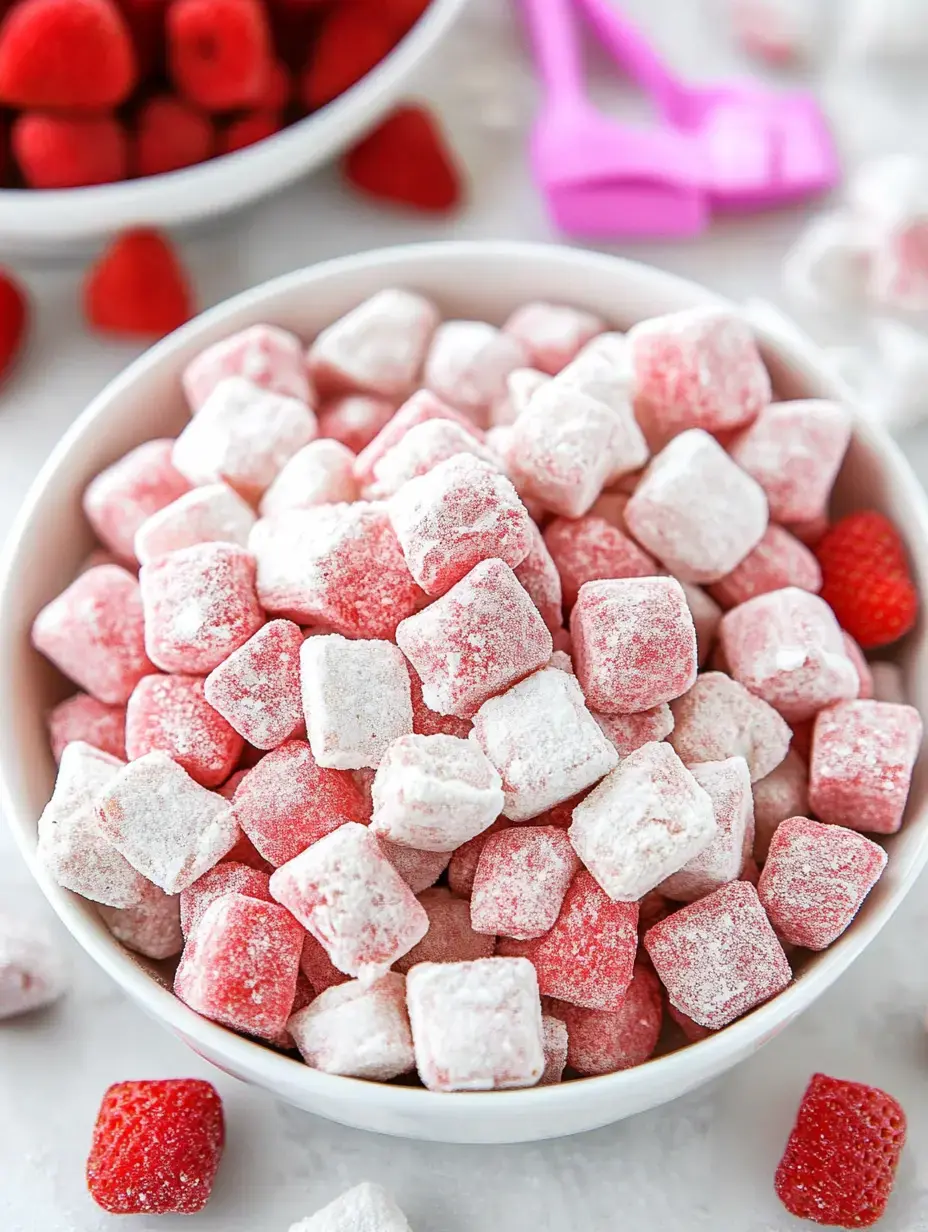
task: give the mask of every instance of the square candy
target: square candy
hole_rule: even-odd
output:
[[[561,371],[589,341],[607,329],[605,321],[594,314],[571,306],[538,301],[534,301],[518,307],[507,319],[502,328],[504,333],[518,340],[526,351],[529,363],[552,377]]]
[[[744,757],[735,756],[722,761],[708,762],[687,767],[694,778],[710,797],[717,827],[716,833],[711,843],[661,884],[660,893],[676,901],[691,902],[712,893],[723,885],[738,878],[753,849],[754,829],[753,802],[750,777]]]
[[[353,473],[355,456],[349,448],[335,440],[320,439],[311,441],[290,458],[261,498],[260,511],[262,517],[271,517],[291,509],[310,508],[317,505],[354,501],[360,495]]]
[[[412,1232],[402,1212],[387,1192],[378,1185],[364,1182],[342,1195],[312,1216],[292,1226],[289,1232]]]
[[[514,369],[526,367],[529,361],[527,351],[517,337],[482,321],[449,320],[440,324],[434,334],[425,363],[424,383],[432,392],[483,427],[487,424],[491,406],[506,395],[506,378]]]
[[[535,368],[517,368],[508,374],[506,381],[506,395],[491,407],[490,413],[491,427],[487,433],[487,443],[490,444],[490,434],[494,429],[511,426],[527,406],[532,395],[550,379],[545,373]]]
[[[765,778],[784,760],[790,745],[791,731],[783,718],[769,705],[736,681],[721,672],[706,672],[699,675],[691,690],[671,703],[674,725],[669,740],[685,764],[720,761],[737,756],[745,759],[753,782]]]
[[[592,715],[600,729],[615,749],[621,759],[648,743],[663,741],[673,731],[674,719],[670,706],[665,702],[653,708],[630,715]]]
[[[479,933],[472,928],[469,902],[455,896],[444,886],[424,890],[418,897],[429,918],[429,929],[421,941],[394,965],[395,970],[405,973],[418,963],[429,962],[457,962],[470,961],[493,956],[497,938]]]
[[[164,751],[204,787],[215,788],[225,782],[237,766],[244,744],[242,738],[208,702],[204,695],[204,683],[201,677],[152,675],[141,680],[127,703],[126,740],[129,761],[155,751]]]
[[[292,735],[304,720],[300,687],[300,652],[304,637],[298,625],[286,620],[271,620],[214,669],[205,680],[205,695],[208,702],[254,747],[265,750],[276,748]]]
[[[510,828],[491,835],[483,847],[476,871],[471,900],[471,923],[474,931],[488,935],[501,935],[525,941],[543,935],[555,924],[567,889],[580,865],[565,832],[555,826],[526,826]]]
[[[274,325],[257,323],[215,343],[198,354],[187,366],[182,375],[183,389],[192,412],[198,411],[221,380],[234,376],[241,376],[262,389],[307,403],[312,399],[301,342],[295,335]]]
[[[403,846],[380,839],[381,850],[415,895],[419,896],[426,890],[434,886],[450,863],[451,852],[435,852]]]
[[[123,562],[135,561],[134,540],[136,532],[146,519],[190,490],[190,484],[172,463],[173,439],[158,439],[145,442],[105,469],[88,485],[83,497],[84,513],[100,541]]]
[[[663,1018],[663,1000],[659,981],[650,968],[643,963],[635,965],[634,975],[622,1004],[614,1011],[603,1011],[565,1004],[557,1006],[556,1012],[563,1015],[568,1034],[568,1065],[580,1074],[592,1076],[616,1072],[642,1064],[652,1056],[657,1045]]]
[[[405,977],[397,972],[389,972],[368,986],[356,980],[325,989],[307,1006],[289,1018],[287,1027],[308,1066],[326,1073],[385,1082],[415,1069],[415,1060],[405,998]]]
[[[794,536],[782,527],[770,524],[757,545],[732,572],[709,588],[711,596],[726,610],[759,595],[791,586],[817,593],[822,587],[822,574],[818,562],[812,552]]]
[[[47,715],[47,725],[52,752],[56,762],[60,762],[64,748],[70,743],[80,741],[122,760],[126,759],[125,738],[125,707],[108,705],[84,693],[77,693],[55,706]]]
[[[808,789],[808,768],[802,757],[791,748],[786,757],[776,769],[762,779],[753,784],[755,827],[754,858],[760,865],[764,863],[772,836],[780,823],[789,817],[809,815]]]
[[[654,576],[662,571],[655,560],[624,533],[600,517],[588,515],[577,519],[555,519],[545,528],[544,537],[546,546],[556,566],[562,583],[564,602],[569,609],[575,604],[581,586],[590,581]]]
[[[184,942],[180,921],[180,896],[166,894],[155,886],[147,884],[142,901],[132,907],[120,908],[100,905],[98,911],[111,934],[126,948],[156,961],[162,961],[173,957],[181,952]]]
[[[365,490],[366,494],[380,498],[388,497],[399,491],[408,481],[426,474],[442,462],[461,454],[469,454],[479,458],[493,469],[502,470],[496,454],[479,440],[471,430],[452,420],[441,418],[430,418],[408,429],[392,447],[373,463],[374,480]]]
[[[559,1019],[550,1014],[543,1014],[542,1019],[545,1066],[542,1076],[537,1085],[542,1086],[560,1084],[567,1063],[568,1043],[568,1034],[566,1025]]]
[[[365,448],[357,456],[354,467],[355,478],[360,486],[370,485],[374,481],[376,464],[397,445],[412,428],[432,420],[447,420],[460,427],[478,442],[483,440],[483,433],[470,419],[426,389],[420,389],[411,395],[399,408]]]
[[[137,530],[134,542],[135,555],[143,565],[159,556],[201,543],[223,541],[246,548],[250,532],[256,521],[252,508],[224,482],[197,488],[184,494],[146,519]]]
[[[244,864],[229,860],[225,860],[206,872],[179,895],[180,923],[184,937],[191,937],[211,903],[228,894],[237,894],[267,902],[271,901],[269,889],[269,874]]]
[[[531,546],[527,555],[514,569],[515,576],[526,591],[552,634],[562,629],[563,619],[561,580],[556,566],[536,524],[532,521],[530,525]]]
[[[331,398],[318,412],[319,437],[333,440],[349,449],[354,454],[359,454],[377,435],[395,414],[396,399],[387,399],[365,394],[346,394]]]

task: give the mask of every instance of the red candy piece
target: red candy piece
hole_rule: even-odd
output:
[[[440,714],[426,706],[422,694],[422,683],[416,672],[409,667],[411,701],[413,713],[413,732],[418,735],[444,734],[463,738],[467,737],[472,728],[470,720]]]
[[[406,106],[397,110],[349,151],[342,164],[348,182],[370,196],[428,212],[443,213],[455,209],[461,202],[463,191],[459,172],[433,116],[421,106]]]
[[[848,1228],[870,1227],[882,1217],[892,1190],[898,1163],[906,1138],[906,1116],[897,1101],[878,1088],[834,1078],[815,1073],[805,1091],[793,1129],[777,1170],[774,1185],[778,1197],[791,1214],[815,1223]]]
[[[460,897],[469,899],[472,894],[476,872],[483,849],[490,836],[508,827],[508,820],[500,817],[486,831],[458,847],[453,854],[448,865],[448,884],[454,894]]]
[[[117,6],[110,0],[21,0],[7,15],[0,27],[0,99],[5,105],[27,108],[65,108],[77,110],[101,110],[120,104],[131,92],[138,74],[131,37]]]
[[[623,1001],[617,1010],[607,1012],[564,1004],[555,1007],[555,1012],[563,1018],[568,1030],[568,1065],[581,1074],[592,1075],[612,1073],[642,1064],[650,1058],[656,1048],[663,1016],[663,1003],[660,984],[654,973],[647,965],[635,964],[634,975]]]
[[[462,962],[491,957],[494,952],[494,938],[477,932],[472,928],[468,902],[454,896],[447,888],[438,887],[423,891],[418,900],[429,917],[429,930],[420,942],[394,964],[395,970],[405,973],[419,962]]]
[[[755,827],[754,857],[761,865],[765,861],[772,836],[780,823],[790,817],[807,815],[809,810],[808,797],[808,771],[806,763],[794,747],[790,749],[786,757],[777,768],[753,784]]]
[[[151,675],[139,682],[129,699],[126,714],[126,743],[128,758],[133,760],[156,750],[165,752],[204,787],[217,787],[227,779],[237,763],[244,744],[242,738],[205,699],[203,681],[200,677]]]
[[[141,177],[169,172],[201,162],[211,157],[214,151],[215,135],[211,121],[205,114],[182,99],[171,95],[158,95],[146,101],[137,115],[134,157],[134,174]]]
[[[49,714],[47,720],[52,751],[56,761],[60,761],[62,752],[68,743],[80,741],[122,760],[126,759],[125,737],[126,711],[124,707],[108,705],[84,693],[78,693],[58,704]]]
[[[305,106],[312,110],[323,106],[345,92],[375,67],[390,51],[397,40],[395,28],[375,8],[349,4],[335,6],[325,17],[312,44],[300,84],[300,93]]]
[[[257,0],[173,0],[167,12],[167,54],[170,74],[179,91],[193,103],[212,112],[248,106],[260,98],[274,63],[270,28],[264,6]]]
[[[165,507],[190,490],[189,482],[173,467],[171,459],[174,441],[168,439],[158,439],[145,442],[102,471],[86,488],[83,498],[84,513],[101,542],[123,561],[135,563],[134,541],[136,532],[147,518]]]
[[[205,695],[210,704],[252,745],[260,749],[275,749],[291,736],[304,720],[300,690],[300,650],[304,637],[299,627],[290,621],[274,620],[265,625],[210,673],[205,682]]]
[[[321,944],[312,935],[306,934],[300,961],[302,973],[311,986],[317,996],[330,987],[348,982],[352,978],[335,968]]]
[[[555,826],[515,826],[492,835],[484,846],[479,859],[471,896],[471,921],[475,931],[490,935],[500,934],[520,940],[540,937],[553,927],[560,911],[567,888],[580,866],[566,833]]]
[[[171,332],[189,319],[194,313],[192,296],[184,270],[168,241],[156,231],[140,228],[125,232],[114,240],[90,270],[84,284],[84,314],[91,326],[103,332],[159,337]]]
[[[329,401],[320,411],[318,417],[319,436],[336,440],[358,454],[372,442],[394,415],[394,403],[382,398],[365,394],[348,394]]]
[[[621,531],[600,517],[589,515],[576,519],[556,519],[545,529],[544,540],[560,576],[566,608],[574,607],[581,585],[597,580],[652,576],[661,572],[658,562]]]
[[[817,593],[822,585],[821,571],[814,555],[796,538],[781,527],[771,524],[758,544],[731,573],[708,588],[711,597],[724,608],[731,608],[756,596],[790,586]]]
[[[0,271],[0,381],[4,378],[11,367],[20,350],[26,331],[28,319],[28,308],[25,296],[18,284],[5,271]]]
[[[219,153],[226,154],[240,150],[264,140],[280,131],[283,126],[279,113],[271,111],[254,111],[230,123],[221,133],[219,141]]]
[[[411,429],[431,420],[449,420],[457,424],[477,440],[483,441],[483,433],[471,420],[426,389],[420,389],[409,397],[378,431],[369,444],[360,451],[355,463],[354,474],[360,485],[368,485],[374,481],[376,464],[398,444]]]
[[[180,893],[180,922],[184,937],[189,938],[212,903],[226,895],[237,894],[267,902],[272,902],[269,891],[269,875],[265,872],[228,859],[204,874]]]
[[[194,1078],[124,1082],[111,1086],[105,1094],[96,1120],[86,1171],[88,1190],[98,1205],[112,1214],[191,1214],[200,1211],[208,1201],[223,1149],[225,1136],[221,1100],[211,1084]]]
[[[18,117],[12,125],[11,144],[15,158],[27,186],[36,189],[63,189],[102,184],[125,179],[128,173],[129,149],[125,130],[118,120],[107,117],[74,117],[27,113]]]

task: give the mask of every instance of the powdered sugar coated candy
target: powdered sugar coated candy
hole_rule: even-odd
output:
[[[465,577],[423,611],[402,621],[396,629],[396,641],[422,680],[424,701],[432,710],[465,718],[471,717],[488,698],[499,693],[548,662],[553,648],[550,634],[535,606],[504,561],[496,559],[481,562]]]
[[[322,992],[306,1007],[290,1017],[287,1027],[307,1065],[323,1072],[371,1080],[388,1081],[416,1068],[405,1000],[405,976],[396,972],[388,972],[373,983],[366,985],[357,980],[332,987]]]
[[[427,389],[420,389],[411,395],[399,408],[366,447],[358,454],[354,467],[355,478],[362,487],[371,484],[375,477],[375,467],[402,439],[413,428],[433,420],[443,420],[455,423],[478,442],[483,440],[483,433],[471,420]]]
[[[533,966],[522,958],[488,958],[466,963],[418,964],[407,975],[407,996],[418,1074],[427,1088],[439,1091],[477,1091],[535,1086],[545,1066],[540,1000]]]
[[[143,565],[164,554],[205,542],[225,541],[244,548],[256,519],[251,507],[226,483],[216,483],[197,488],[184,494],[146,519],[135,533],[134,552]]]
[[[506,477],[480,459],[469,454],[458,454],[440,463],[425,474],[407,482],[388,502],[389,516],[413,578],[430,595],[441,595],[478,563],[492,557],[501,559],[514,568],[522,562],[532,546],[531,520],[513,485]]]
[[[700,668],[705,664],[713,647],[722,614],[721,608],[709,594],[700,587],[690,583],[681,583],[693,620],[696,632],[698,661]]]
[[[808,769],[802,757],[791,748],[785,759],[769,774],[753,784],[755,828],[754,859],[761,864],[765,861],[772,836],[780,823],[790,817],[807,815],[809,809],[808,794]]]
[[[638,938],[639,907],[637,903],[613,902],[586,869],[579,869],[567,890],[557,920],[548,932],[534,940],[512,942],[501,938],[498,943],[498,953],[527,957],[535,968],[541,994],[591,1009],[613,1012],[620,1010],[632,977]]]
[[[720,628],[721,645],[733,677],[773,707],[790,723],[807,719],[827,705],[857,696],[859,681],[856,669],[847,656],[841,630],[830,607],[820,597],[792,587],[759,596],[733,609],[724,615]]]
[[[491,444],[490,433],[494,428],[509,427],[525,409],[535,391],[551,379],[545,373],[535,368],[515,368],[506,378],[506,394],[491,407],[490,416],[492,426],[487,435],[487,445]]]
[[[552,377],[561,371],[589,341],[606,330],[606,322],[595,314],[570,306],[538,301],[522,305],[509,316],[503,326],[503,332],[517,339],[526,351],[531,365]]]
[[[729,574],[758,545],[767,527],[767,501],[762,487],[734,463],[714,438],[697,428],[677,435],[652,461],[625,508],[625,520],[634,538],[683,581],[699,583],[715,582]]]
[[[646,577],[589,582],[582,586],[571,616],[572,657],[577,675],[590,708],[602,714],[631,713],[647,710],[680,696],[693,686],[697,672],[695,627],[680,583],[673,578]]]
[[[735,462],[758,482],[767,495],[771,520],[782,523],[805,522],[825,513],[832,488],[850,439],[852,418],[846,408],[837,403],[821,400],[775,403],[763,410],[756,422],[733,442],[730,452]]]
[[[476,932],[471,925],[469,904],[465,900],[455,897],[446,887],[434,887],[419,894],[419,901],[429,917],[429,930],[418,944],[394,964],[395,970],[405,973],[420,962],[460,962],[492,957],[496,938]]]
[[[471,897],[475,877],[480,855],[490,835],[508,827],[508,821],[501,817],[484,832],[455,850],[448,865],[448,881],[449,887],[455,895],[467,899]]]
[[[285,1027],[294,1001],[304,932],[297,921],[281,906],[236,893],[220,897],[210,904],[187,943],[175,976],[174,990],[178,997],[198,1013],[237,1031],[267,1039],[277,1036]]]
[[[310,745],[318,765],[339,769],[352,769],[378,766],[387,747],[396,739],[412,733],[412,710],[408,669],[399,649],[388,641],[348,640],[337,633],[306,639],[301,649],[301,677],[303,702]]]
[[[695,1043],[707,1038],[714,1033],[711,1030],[700,1025],[676,1008],[671,1001],[667,1001],[667,1014],[678,1026],[689,1043]]]
[[[362,825],[347,823],[318,841],[272,874],[271,895],[285,906],[322,945],[335,967],[345,973],[365,979],[381,974],[422,939],[428,928],[427,914],[383,853],[376,838]]]
[[[125,766],[104,788],[97,801],[97,818],[101,833],[144,876],[170,895],[184,889],[221,859],[233,847],[239,832],[228,802],[198,784],[164,752],[152,752]]]
[[[578,353],[556,376],[556,385],[563,389],[576,389],[610,407],[623,420],[628,416],[635,430],[630,430],[629,442],[634,439],[633,451],[639,456],[638,467],[647,460],[649,450],[634,417],[631,405],[632,383],[631,355],[625,335],[612,331],[601,333],[584,345]]]
[[[32,644],[62,672],[99,701],[117,705],[124,704],[140,679],[156,670],[146,651],[142,596],[136,578],[118,565],[101,565],[90,569],[76,578],[66,590],[39,612],[32,626]]]
[[[312,844],[347,822],[365,822],[369,813],[362,795],[349,772],[320,767],[306,741],[293,738],[269,753],[248,773],[236,791],[233,806],[236,820],[263,857],[276,867],[291,860]]]
[[[112,935],[128,949],[156,961],[166,960],[180,953],[184,942],[180,917],[180,896],[166,894],[156,886],[148,885],[141,903],[131,907],[117,908],[101,905],[97,910]]]
[[[184,937],[191,937],[206,911],[217,899],[229,894],[237,894],[267,902],[271,901],[269,889],[269,874],[241,863],[230,861],[220,863],[204,874],[179,894],[180,925]]]
[[[288,1232],[411,1232],[405,1217],[388,1193],[378,1185],[365,1182],[347,1192],[312,1216],[292,1226]]]
[[[922,719],[912,706],[872,701],[855,701],[833,706],[821,711],[816,719],[809,773],[809,802],[816,816],[823,821],[846,826],[854,830],[885,834],[895,833],[901,826],[913,769],[922,740]]]
[[[483,460],[491,469],[500,470],[501,466],[496,455],[465,427],[449,419],[431,418],[412,427],[402,435],[398,442],[373,464],[374,480],[365,491],[369,494],[380,498],[389,496],[399,491],[407,481],[426,474],[440,463],[459,454],[470,454]]]
[[[633,326],[627,336],[634,376],[635,411],[640,423],[646,425],[646,434],[663,443],[686,429],[699,428],[711,433],[749,425],[771,400],[771,382],[746,319],[726,308],[700,307],[646,320]]]
[[[206,348],[189,363],[182,374],[182,384],[191,410],[195,413],[202,407],[221,380],[235,376],[242,377],[262,389],[307,403],[311,402],[311,390],[307,375],[302,343],[294,334],[270,324],[257,324],[240,331]]]
[[[718,832],[711,799],[667,743],[650,743],[632,753],[575,808],[569,836],[578,856],[613,901],[635,902],[708,846]]]
[[[466,415],[480,426],[486,426],[491,407],[506,395],[506,379],[513,370],[526,367],[530,363],[527,349],[517,337],[483,321],[448,320],[441,323],[434,333],[425,363],[424,384],[439,397]]]
[[[238,733],[256,748],[268,750],[279,747],[304,721],[300,688],[300,652],[304,637],[298,625],[288,620],[271,620],[214,669],[205,680],[205,695],[210,705],[224,717]]]
[[[376,294],[321,331],[309,348],[307,362],[310,376],[321,392],[363,392],[389,398],[407,397],[416,384],[433,334],[440,320],[435,305],[421,295],[401,289],[386,289]]]
[[[318,439],[307,444],[289,459],[262,497],[259,510],[263,517],[270,517],[291,509],[309,508],[318,505],[354,501],[359,494],[353,472],[355,456],[350,449],[336,440]]]
[[[153,662],[165,672],[208,673],[248,640],[265,622],[255,589],[256,564],[253,555],[230,543],[205,543],[173,552],[142,567],[139,581],[144,612],[146,650]]]
[[[645,744],[666,739],[674,727],[673,711],[666,702],[650,709],[627,715],[593,715],[600,729],[615,749],[621,759]]]
[[[657,562],[624,533],[600,517],[588,515],[575,519],[555,519],[545,529],[544,540],[558,571],[563,589],[564,604],[569,608],[573,607],[582,584],[596,580],[654,576],[660,572]]]
[[[735,756],[722,761],[707,762],[689,767],[690,773],[711,798],[717,830],[710,844],[661,884],[660,891],[667,897],[676,901],[691,902],[707,895],[740,876],[746,860],[751,856],[754,837],[754,821],[751,782],[747,764],[743,757]]]
[[[866,659],[860,646],[846,631],[842,630],[845,652],[857,672],[859,685],[857,696],[859,700],[868,700],[874,698],[874,683],[870,665]]]
[[[125,760],[125,707],[108,705],[85,693],[77,693],[55,706],[46,717],[52,752],[56,762],[60,762],[63,751],[67,744],[76,741],[81,741],[115,757]]]
[[[566,1025],[558,1018],[546,1013],[542,1015],[544,1059],[545,1063],[542,1075],[537,1085],[542,1086],[560,1084],[567,1062],[568,1046],[568,1033]]]
[[[467,737],[472,727],[470,720],[458,718],[452,715],[442,715],[426,706],[422,693],[422,683],[418,675],[410,666],[409,671],[411,696],[413,715],[413,733],[425,736],[440,734],[455,736],[463,739]]]
[[[813,950],[821,950],[833,943],[850,924],[865,898],[880,877],[887,862],[886,852],[871,840],[840,825],[825,824],[802,817],[793,817],[782,822],[772,837],[768,855],[758,886],[759,898],[780,938],[789,943]]]
[[[736,756],[745,758],[752,782],[765,778],[783,761],[789,748],[791,735],[788,725],[774,709],[736,681],[720,672],[707,672],[699,675],[692,689],[671,704],[675,727],[668,738],[685,764],[720,761]]]
[[[710,587],[710,594],[722,607],[728,609],[759,595],[791,586],[817,593],[822,583],[821,569],[813,553],[794,536],[780,526],[770,524],[757,545],[732,572]]]
[[[806,58],[815,48],[820,20],[819,15],[801,0],[730,0],[729,6],[734,33],[745,50],[760,59],[776,66],[788,66]]]
[[[13,1017],[52,1003],[63,994],[67,985],[64,959],[50,934],[37,922],[19,918],[5,912],[0,915],[0,1020]]]
[[[568,887],[579,867],[579,862],[564,830],[549,826],[518,826],[491,835],[481,851],[470,903],[472,928],[477,932],[526,940],[543,935],[555,924]]]
[[[503,806],[503,793],[499,774],[481,750],[472,742],[445,735],[421,736],[408,734],[400,736],[386,748],[374,780],[371,831],[391,843],[426,850],[450,852],[486,829],[498,816]]]
[[[537,525],[531,521],[530,528],[531,545],[527,555],[514,569],[515,576],[523,587],[538,610],[548,628],[553,634],[562,628],[563,615],[562,606],[562,587],[559,573]]]
[[[243,739],[208,702],[204,695],[204,683],[201,677],[153,675],[140,681],[129,700],[126,715],[126,741],[129,760],[133,760],[153,751],[164,751],[204,787],[217,787],[225,781],[236,767],[243,748]]]
[[[555,668],[545,668],[520,682],[501,695],[487,700],[475,716],[472,737],[501,776],[505,802],[501,805],[504,815],[517,822],[530,819],[593,785],[616,765],[619,758],[587,709],[581,689],[574,677]]]
[[[435,885],[450,863],[451,852],[435,852],[403,846],[381,840],[381,848],[390,862],[415,895],[418,895]]]
[[[755,887],[746,881],[735,881],[670,915],[647,932],[643,943],[672,1004],[701,1026],[717,1030],[784,989],[791,981],[791,970],[782,947],[759,900]]]
[[[660,984],[653,971],[643,963],[635,964],[634,974],[623,1002],[615,1011],[604,1011],[565,1004],[559,1008],[568,1031],[568,1065],[583,1075],[598,1075],[616,1072],[642,1064],[650,1058],[656,1048],[663,1017],[663,1003]]]
[[[302,975],[309,983],[316,995],[328,988],[348,982],[350,977],[333,966],[326,952],[317,940],[307,933],[304,937],[304,942],[300,962]]]
[[[262,389],[243,377],[229,377],[220,381],[175,443],[172,458],[175,466],[194,486],[224,481],[248,501],[256,502],[270,485],[290,458],[318,434],[316,416],[304,402]]]
[[[123,562],[134,562],[134,535],[146,519],[188,491],[191,485],[172,463],[173,440],[158,439],[143,443],[99,474],[86,489],[83,498],[84,513],[100,541]]]
[[[395,409],[395,400],[363,394],[347,394],[330,399],[319,411],[317,417],[320,438],[332,439],[358,454],[371,443],[393,416]]]
[[[144,899],[147,883],[99,830],[95,810],[100,795],[124,765],[121,760],[81,742],[72,742],[63,751],[54,791],[38,822],[37,859],[57,884],[93,901],[120,908],[134,906]]]
[[[410,574],[383,504],[359,502],[295,510],[258,522],[248,544],[257,561],[257,589],[261,603],[268,612],[305,624],[322,624],[348,636],[393,638],[398,623],[416,610],[423,595]]]
[[[850,306],[856,313],[864,308],[868,298],[868,283],[872,258],[873,240],[866,225],[849,211],[837,210],[815,215],[801,232],[797,240],[787,253],[782,263],[782,284],[789,299],[800,307],[844,311]]]

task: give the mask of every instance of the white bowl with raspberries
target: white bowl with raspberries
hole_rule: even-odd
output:
[[[916,607],[928,569],[928,505],[897,446],[847,408],[810,345],[692,284],[609,255],[511,242],[416,245],[336,260],[274,280],[213,309],[158,344],[104,390],[61,441],[32,488],[5,552],[0,599],[0,764],[5,812],[40,886],[72,935],[140,1006],[218,1066],[306,1110],[375,1132],[454,1142],[515,1142],[586,1131],[673,1099],[743,1060],[811,1004],[876,936],[928,860],[925,773],[919,758],[928,648]]]

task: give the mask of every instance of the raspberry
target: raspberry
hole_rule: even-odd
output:
[[[0,27],[0,103],[24,108],[65,108],[97,110],[120,104],[131,92],[137,80],[137,65],[129,31],[113,0],[23,0],[9,12]]]
[[[866,510],[850,514],[834,524],[815,549],[823,573],[822,598],[831,605],[840,624],[866,650],[889,645],[911,630],[918,615],[918,595],[909,573],[906,551],[899,533],[891,521],[877,511]]]
[[[185,273],[167,240],[157,231],[139,228],[119,235],[90,270],[84,285],[84,313],[90,325],[100,331],[120,334],[162,336],[183,324],[193,313],[193,304]]]
[[[247,147],[265,139],[280,131],[282,127],[281,119],[276,112],[267,110],[251,112],[230,123],[220,137],[220,153],[227,154]]]
[[[895,1099],[876,1088],[819,1074],[814,1074],[804,1095],[795,1124],[775,1176],[775,1191],[789,1213],[816,1223],[849,1228],[870,1227],[882,1217],[891,1192],[906,1133],[906,1116]]]
[[[273,65],[271,34],[264,7],[259,0],[174,0],[167,13],[168,64],[171,77],[180,92],[192,102],[212,112],[250,105],[260,97]]]
[[[212,124],[206,115],[193,106],[174,96],[161,94],[145,101],[138,114],[134,159],[134,173],[141,177],[160,174],[196,164],[212,157],[215,140]]]
[[[220,1098],[210,1083],[193,1079],[128,1081],[111,1086],[104,1096],[96,1121],[86,1172],[89,1192],[99,1206],[113,1214],[191,1214],[203,1209],[208,1199],[224,1145],[224,1123]]]
[[[23,178],[32,189],[62,189],[102,184],[125,179],[128,171],[128,142],[122,125],[117,120],[107,117],[72,117],[26,112],[14,121],[11,132],[12,149]]]
[[[349,89],[376,66],[390,51],[397,40],[397,33],[389,21],[380,16],[378,11],[361,6],[348,4],[337,5],[325,18],[314,41],[302,75],[300,93],[304,104],[311,109],[322,107]]]
[[[418,106],[406,106],[398,109],[350,150],[344,159],[343,170],[349,183],[376,199],[386,200],[429,212],[441,213],[451,211],[460,204],[462,195],[460,175],[434,118],[427,110]]]
[[[26,332],[29,313],[27,301],[22,290],[9,274],[0,269],[0,381],[4,378],[18,354]]]

